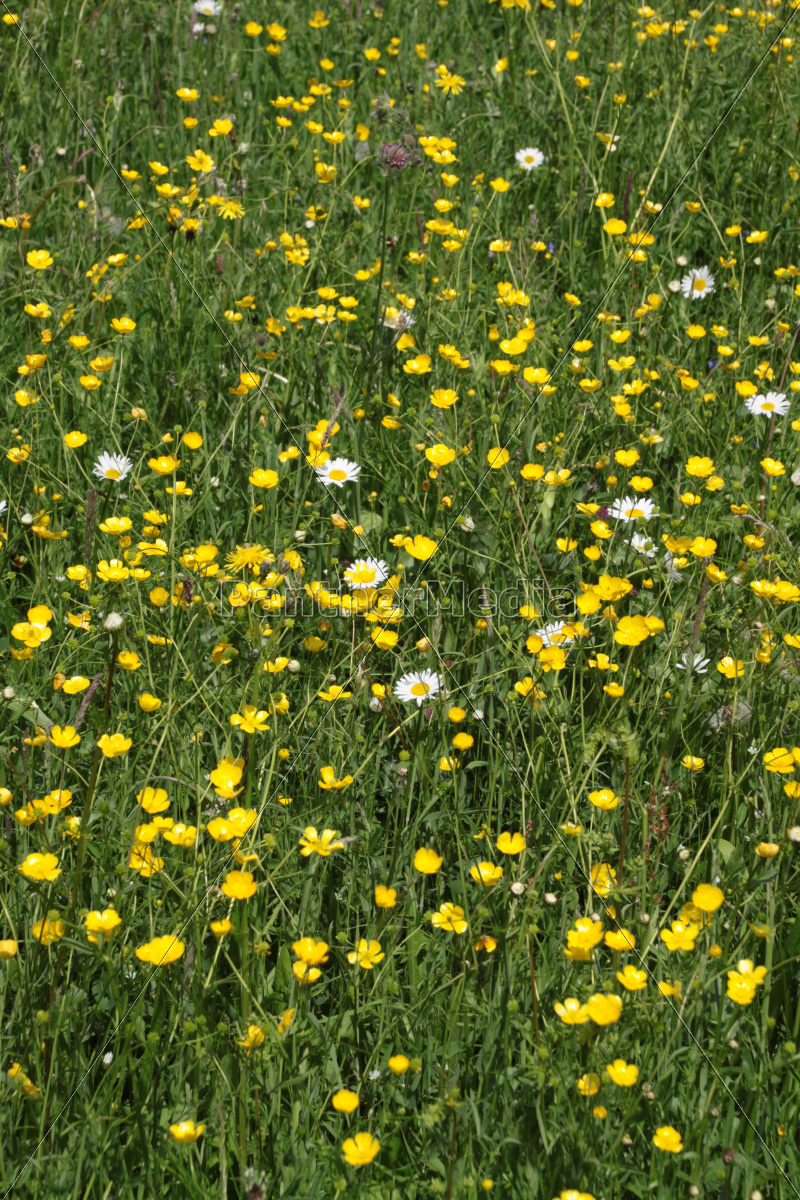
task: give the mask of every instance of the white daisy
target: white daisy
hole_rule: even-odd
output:
[[[572,637],[563,634],[563,629],[566,622],[560,621],[546,625],[546,627],[536,630],[536,635],[540,637],[544,643],[544,647],[548,647],[552,645],[565,645],[569,644],[573,641]]]
[[[102,452],[93,468],[93,474],[100,479],[107,479],[117,482],[122,482],[131,471],[133,464],[131,460],[122,454],[110,454]]]
[[[524,171],[529,172],[543,165],[546,160],[542,151],[537,148],[526,148],[517,151],[515,157],[518,164]]]
[[[683,670],[687,668],[697,674],[703,674],[707,673],[710,663],[710,659],[706,658],[700,653],[696,653],[692,656],[689,651],[685,651],[680,661],[676,664],[678,669]]]
[[[628,544],[632,547],[637,554],[644,557],[651,558],[655,556],[655,544],[649,536],[643,534],[635,533]]]
[[[669,579],[677,581],[683,580],[684,575],[672,566],[674,555],[668,551],[665,554],[664,563],[667,575]]]
[[[788,412],[791,401],[787,401],[785,393],[768,392],[765,396],[760,394],[746,399],[745,403],[748,410],[754,415],[784,415]]]
[[[326,486],[335,485],[341,488],[345,482],[357,481],[361,469],[359,465],[344,458],[338,457],[315,468],[318,480]]]
[[[412,672],[405,675],[398,680],[394,688],[395,694],[399,700],[405,703],[416,701],[418,707],[433,697],[441,689],[441,681],[439,676],[431,670],[424,670],[420,672]]]
[[[4,514],[7,508],[7,500],[0,500],[0,517]]]
[[[655,511],[655,505],[651,500],[641,497],[626,497],[620,500],[615,500],[610,511],[610,517],[614,519],[620,519],[627,522],[642,519],[646,521],[652,517]]]
[[[388,569],[385,561],[372,558],[356,560],[352,567],[344,571],[344,578],[352,590],[378,587],[388,576]]]
[[[385,312],[383,324],[387,327],[400,332],[404,332],[416,324],[415,320],[409,312],[402,310],[398,311],[391,306],[388,306]]]
[[[691,269],[681,281],[681,290],[684,298],[699,299],[711,294],[715,289],[715,279],[706,266],[698,269]]]
[[[194,7],[195,12],[203,16],[214,17],[218,16],[222,10],[222,4],[217,0],[196,0]]]

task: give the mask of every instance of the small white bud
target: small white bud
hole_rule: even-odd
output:
[[[112,633],[116,632],[124,626],[124,618],[121,614],[112,611],[108,614],[103,623],[103,627],[107,632]]]
[[[287,665],[287,669],[290,673],[294,674],[298,673],[301,669],[301,665],[299,661],[295,659],[291,659]]]

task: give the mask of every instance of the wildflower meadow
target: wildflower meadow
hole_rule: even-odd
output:
[[[0,1195],[78,1200],[499,1197],[529,1200],[789,1200],[800,1195],[800,271],[800,0],[642,4],[632,0],[325,0],[0,0],[0,605]]]

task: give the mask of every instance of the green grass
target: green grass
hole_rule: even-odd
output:
[[[797,840],[798,526],[798,411],[754,416],[746,396],[800,391],[796,5],[645,7],[611,0],[505,7],[481,0],[328,4],[322,25],[310,3],[226,4],[194,34],[190,4],[38,2],[0,26],[0,365],[4,384],[0,778],[3,824],[0,846],[0,1186],[4,1194],[131,1200],[158,1197],[416,1197],[525,1196],[788,1198],[796,1195],[800,1002]],[[343,573],[361,558],[384,560],[392,582],[359,606]],[[359,464],[358,479],[326,488],[314,472],[314,453]],[[326,942],[319,978],[300,983],[295,942]],[[348,1166],[342,1143],[362,1131],[381,1142],[371,1164]],[[425,669],[442,684],[419,708],[397,681]],[[174,963],[143,962],[136,951],[162,936],[181,939]],[[128,456],[131,471],[121,482],[92,475],[101,452]],[[716,282],[698,301],[669,285],[706,266]],[[622,1012],[593,1002],[574,1026],[554,1006],[615,993]],[[33,854],[56,855],[58,875],[38,881],[17,870]],[[307,827],[336,832],[331,853],[299,853]],[[612,505],[632,496],[654,504],[651,518],[624,522]],[[255,894],[238,900],[221,891],[230,871],[251,872]],[[118,928],[89,942],[86,915],[112,908]],[[615,1085],[605,1068],[619,1058],[639,1068],[632,1087]],[[755,989],[728,979],[744,959],[767,972]],[[574,639],[549,649],[536,631],[565,620]],[[164,788],[169,807],[149,815],[136,801],[145,788]],[[701,884],[721,889],[706,922],[691,901]],[[381,943],[370,970],[349,961],[361,938]],[[268,715],[251,734],[230,721],[250,704]],[[193,1144],[169,1134],[186,1119],[206,1128]],[[241,761],[226,796],[217,769],[226,757]],[[665,1125],[681,1135],[674,1154],[652,1142]],[[54,745],[52,727],[78,726],[73,748]],[[514,154],[533,146],[546,161],[523,172]],[[359,1095],[351,1116],[331,1106],[341,1088]],[[414,868],[421,847],[443,861],[432,875]],[[493,886],[470,874],[482,862],[504,868]],[[514,856],[496,845],[503,831],[526,840]],[[416,534],[436,547],[427,559],[407,552]],[[102,751],[113,733],[131,743],[118,757]],[[203,174],[185,160],[199,150],[215,161]],[[375,887],[396,889],[394,907],[376,905]],[[438,388],[458,393],[450,408],[430,403]],[[588,949],[566,956],[570,930]],[[346,787],[322,789],[327,766]]]

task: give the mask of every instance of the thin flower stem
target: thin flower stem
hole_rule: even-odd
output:
[[[384,183],[383,206],[380,252],[380,268],[378,278],[378,286],[376,304],[369,355],[370,373],[368,377],[367,392],[367,399],[370,396],[375,376],[375,360],[377,340],[382,308],[382,291],[385,267],[389,192],[390,180],[387,174]]]

